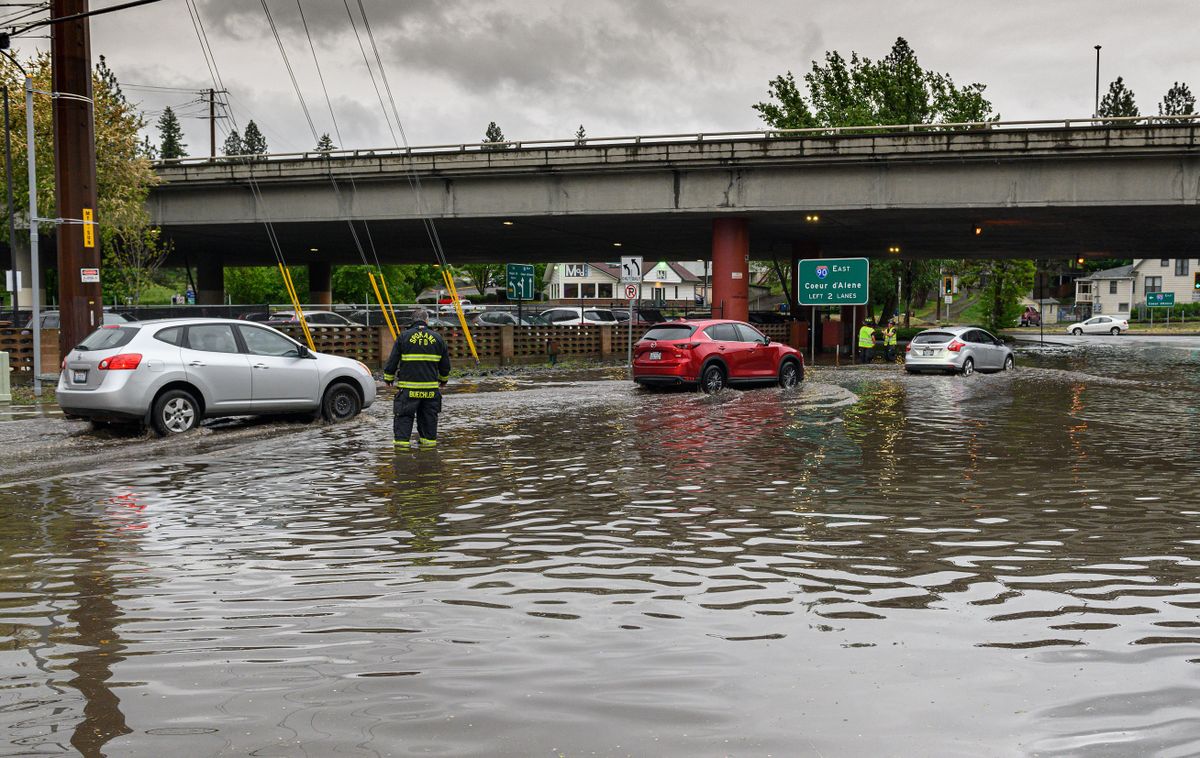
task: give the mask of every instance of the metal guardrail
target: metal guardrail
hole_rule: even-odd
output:
[[[210,165],[232,165],[273,161],[399,157],[427,154],[486,153],[528,149],[567,149],[593,147],[620,147],[667,143],[708,143],[814,137],[854,136],[864,134],[899,135],[906,133],[993,131],[1004,129],[1067,128],[1110,128],[1116,126],[1143,126],[1200,125],[1200,115],[1179,116],[1094,117],[1063,119],[962,122],[927,124],[881,125],[680,133],[509,141],[489,143],[452,143],[418,146],[347,149],[209,157],[190,157],[154,161],[155,167]]]

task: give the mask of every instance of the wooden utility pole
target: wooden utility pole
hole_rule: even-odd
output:
[[[96,163],[89,19],[84,17],[51,24],[51,50],[53,90],[53,117],[57,214],[61,220],[56,229],[61,327],[59,338],[60,354],[64,355],[102,323],[102,296],[98,273],[100,266],[100,243],[96,224],[85,225],[82,221],[96,221]],[[88,13],[88,0],[51,0],[51,18],[55,19]]]

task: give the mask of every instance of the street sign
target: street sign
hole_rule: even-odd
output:
[[[797,303],[802,306],[850,305],[866,305],[869,301],[869,261],[863,257],[842,259],[806,259],[799,261],[797,284]]]
[[[90,208],[82,208],[83,233],[83,243],[85,248],[95,248],[95,231],[93,210]]]
[[[621,256],[621,277],[620,282],[623,284],[640,284],[643,280],[643,258],[640,256]]]
[[[100,282],[100,273],[98,268],[80,268],[81,282],[84,283],[96,283]]]
[[[946,295],[945,294],[944,299],[945,304],[949,305],[953,303],[953,296],[951,295]]]
[[[22,272],[18,270],[6,270],[5,273],[6,287],[6,291],[10,292],[14,292],[22,288],[23,279],[22,278]]]
[[[507,299],[512,300],[534,300],[535,286],[534,266],[527,264],[510,264],[506,265],[506,279]]]
[[[632,284],[627,284],[624,289],[626,299],[631,300],[637,299],[638,295],[638,285]]]
[[[1175,294],[1172,292],[1155,292],[1146,294],[1146,307],[1173,307],[1175,304]]]

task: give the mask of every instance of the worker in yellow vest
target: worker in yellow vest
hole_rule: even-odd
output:
[[[895,319],[891,319],[883,331],[883,337],[886,359],[889,363],[894,362],[895,358],[897,343],[897,329]]]
[[[863,324],[859,329],[858,342],[861,362],[870,364],[872,360],[875,346],[875,332],[874,325],[868,321]]]

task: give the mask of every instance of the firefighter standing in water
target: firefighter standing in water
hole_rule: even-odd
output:
[[[868,364],[872,362],[875,345],[875,330],[874,325],[870,322],[864,322],[859,330],[858,339],[858,345],[861,357],[860,358],[861,362]]]
[[[895,319],[891,319],[883,331],[883,335],[886,359],[889,363],[895,361],[895,357],[897,345],[897,329]]]
[[[384,369],[383,380],[389,384],[395,382],[397,390],[394,400],[394,448],[399,449],[410,449],[413,423],[415,417],[420,447],[434,447],[437,443],[437,424],[442,402],[440,389],[448,382],[451,366],[447,347],[442,337],[427,326],[428,313],[422,308],[414,312],[412,324],[398,336]]]

